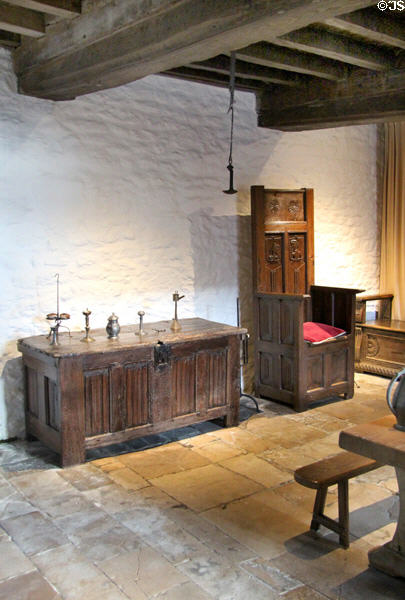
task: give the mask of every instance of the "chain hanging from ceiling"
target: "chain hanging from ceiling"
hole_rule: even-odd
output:
[[[236,56],[233,50],[230,57],[230,84],[229,82],[230,102],[228,111],[231,115],[230,145],[230,149],[227,168],[229,172],[229,187],[227,190],[223,190],[224,193],[229,194],[234,194],[238,192],[233,186],[233,165],[232,161],[233,139],[234,117],[234,103],[235,81],[235,70]]]

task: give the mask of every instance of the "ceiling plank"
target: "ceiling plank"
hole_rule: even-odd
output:
[[[347,68],[337,62],[307,53],[300,52],[286,48],[281,48],[273,44],[261,42],[236,51],[236,56],[259,65],[276,68],[312,76],[320,77],[330,80],[337,80],[341,79],[347,75]]]
[[[18,6],[52,15],[68,18],[76,16],[81,12],[81,0],[7,0],[8,4]]]
[[[398,19],[394,20],[389,18],[384,14],[378,13],[374,10],[367,10],[363,11],[356,11],[352,13],[328,19],[324,23],[342,31],[358,35],[368,40],[396,47],[405,49],[405,28],[402,20]]]
[[[229,74],[225,75],[221,73],[209,72],[205,70],[195,68],[188,66],[190,67],[181,67],[160,73],[161,75],[183,79],[200,83],[208,84],[225,88],[229,88]],[[260,91],[266,86],[255,79],[251,79],[235,77],[235,88],[240,91],[244,91],[253,92]]]
[[[405,70],[398,70],[391,73],[381,73],[355,74],[343,82],[320,82],[300,88],[290,88],[285,92],[279,88],[270,92],[265,90],[257,95],[258,126],[289,131],[296,131],[356,124],[375,123],[381,121],[405,119]]]
[[[19,46],[21,39],[20,35],[14,33],[1,30],[0,31],[0,46],[2,46],[10,48],[15,48]]]
[[[34,37],[40,37],[44,35],[45,31],[45,27],[43,15],[31,10],[23,8],[11,6],[4,2],[0,2],[0,29],[18,34]]]
[[[304,83],[305,77],[300,77],[278,69],[274,69],[248,63],[240,60],[235,60],[235,75],[242,78],[256,79],[265,83],[271,83],[294,86]],[[225,74],[229,79],[230,67],[230,58],[224,55],[220,55],[202,62],[195,62],[188,66],[193,67],[195,66],[203,70]]]
[[[310,0],[254,0],[228,0],[222,3],[215,0],[157,0],[153,2],[129,3],[123,0],[115,0],[65,23],[56,23],[53,30],[48,30],[46,38],[20,47],[15,53],[15,68],[19,78],[19,88],[22,93],[52,99],[65,99],[130,82],[150,74],[164,71],[231,51],[242,44],[246,46],[264,39],[271,30],[273,35],[279,36],[320,19],[324,19],[373,4],[368,0],[324,0],[317,2]]]
[[[368,69],[382,71],[392,67],[395,56],[391,55],[383,50],[344,36],[326,31],[317,27],[308,27],[283,36],[273,41],[277,44],[291,48],[322,55],[332,59],[342,61],[352,65]]]

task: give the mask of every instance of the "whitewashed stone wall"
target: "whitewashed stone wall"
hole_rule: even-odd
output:
[[[316,283],[360,287],[372,292],[378,289],[376,237],[376,129],[373,125],[299,133],[284,133],[257,128],[254,95],[243,93],[236,94],[234,159],[237,196],[226,196],[221,191],[229,186],[227,169],[229,126],[227,90],[157,76],[153,76],[126,86],[60,103],[18,96],[9,53],[0,49],[0,245],[0,353],[1,357],[0,440],[24,434],[21,362],[16,349],[16,339],[49,331],[44,315],[56,309],[55,273],[60,273],[61,310],[71,313],[70,328],[78,331],[83,325],[82,309],[91,308],[93,327],[104,327],[111,311],[119,315],[121,324],[135,323],[138,309],[146,310],[146,321],[171,318],[173,310],[171,295],[176,288],[187,297],[179,304],[180,317],[198,316],[236,325],[236,297],[241,296],[243,324],[251,327],[250,224],[249,188],[254,184],[285,188],[308,187],[315,188],[315,217]]]

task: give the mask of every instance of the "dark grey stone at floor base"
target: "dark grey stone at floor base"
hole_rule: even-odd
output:
[[[16,441],[14,442],[6,442],[0,444],[0,465],[2,466],[8,464],[17,463],[27,458],[27,453],[24,447],[20,441]]]
[[[150,447],[150,443],[147,442],[145,438],[137,438],[129,442],[125,442],[118,444],[113,444],[96,448],[92,448],[86,452],[86,460],[90,461],[111,456],[119,455],[137,451],[145,449]]]
[[[167,431],[164,434],[166,438],[170,441],[176,441],[186,439],[190,437],[194,437],[201,434],[201,432],[193,426],[187,426],[189,427],[184,427]]]
[[[206,433],[219,430],[223,428],[223,424],[222,422],[218,423],[217,421],[203,421],[205,422],[198,423],[192,426],[197,432],[197,435],[204,433]]]

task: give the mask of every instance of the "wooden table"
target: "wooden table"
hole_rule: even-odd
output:
[[[26,418],[27,436],[36,437],[60,454],[62,467],[85,461],[85,449],[122,442],[134,438],[224,416],[225,426],[237,425],[239,420],[240,374],[240,338],[247,330],[197,318],[180,320],[181,331],[174,333],[170,330],[170,321],[144,324],[145,334],[139,337],[136,325],[122,327],[119,339],[108,339],[104,329],[91,331],[94,342],[82,342],[83,333],[60,333],[58,345],[51,345],[45,334],[19,340],[18,347],[23,356],[26,384]]]
[[[391,541],[370,551],[369,556],[370,565],[393,576],[405,577],[405,433],[394,428],[396,418],[390,415],[372,423],[359,425],[344,431],[340,432],[339,444],[342,448],[376,460],[380,463],[390,465],[395,467],[399,487],[400,509],[396,532]]]

